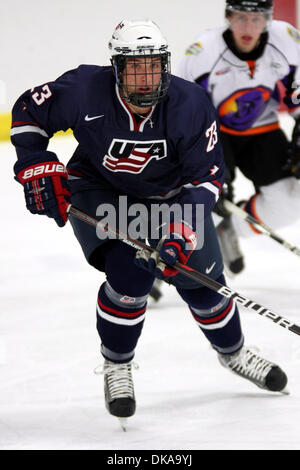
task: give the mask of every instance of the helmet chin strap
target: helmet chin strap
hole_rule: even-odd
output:
[[[125,94],[124,91],[123,85],[121,83],[119,86],[121,93],[122,97],[129,103],[135,106],[143,108],[148,108],[154,106],[159,100],[161,88],[162,84],[160,83],[157,89],[157,90],[145,94],[136,92],[133,92],[129,94]]]
[[[153,97],[151,97],[151,92],[150,94],[132,93],[128,98],[129,103],[142,108],[147,108],[153,106]],[[148,96],[148,101],[147,99]]]

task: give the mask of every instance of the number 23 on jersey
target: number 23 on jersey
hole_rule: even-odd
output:
[[[31,89],[32,94],[32,98],[35,102],[36,104],[40,106],[42,104],[49,98],[52,96],[52,93],[47,83],[41,87],[41,91],[38,91],[34,92],[34,88]]]

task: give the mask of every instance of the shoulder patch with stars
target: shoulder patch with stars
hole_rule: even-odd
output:
[[[188,55],[195,55],[202,51],[203,47],[201,42],[195,42],[186,50],[185,54]]]
[[[288,25],[287,30],[288,34],[295,40],[299,43],[300,43],[300,31],[297,29],[293,27],[289,26]]]

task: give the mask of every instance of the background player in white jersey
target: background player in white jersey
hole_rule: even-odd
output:
[[[246,177],[253,182],[255,194],[241,206],[252,215],[273,229],[291,224],[300,214],[300,167],[300,109],[299,105],[300,65],[300,33],[292,26],[286,22],[272,20],[273,0],[227,0],[225,14],[228,26],[205,31],[198,36],[195,42],[187,49],[186,54],[180,64],[179,76],[204,86],[209,93],[219,116],[222,143],[227,170],[224,196],[232,200],[233,196],[232,183],[235,177],[235,168],[239,168]],[[235,273],[240,272],[244,265],[243,259],[233,227],[238,234],[246,236],[256,233],[255,229],[241,220],[232,218],[225,212],[221,199],[215,210],[225,217],[218,229],[224,260],[230,270]],[[291,145],[279,126],[278,111],[280,97],[278,82],[282,84],[285,90],[284,101],[295,120],[295,124]]]
[[[24,187],[27,208],[34,214],[44,214],[55,219],[59,226],[66,224],[69,202],[92,215],[112,207],[121,219],[127,210],[127,231],[131,222],[129,211],[138,205],[144,209],[149,243],[159,251],[152,254],[141,252],[137,255],[135,249],[117,239],[101,238],[94,228],[71,216],[72,227],[89,264],[106,274],[106,280],[100,287],[97,297],[97,327],[101,342],[101,352],[104,358],[104,376],[106,405],[110,413],[120,418],[131,416],[135,411],[135,398],[131,369],[136,346],[143,327],[148,296],[155,278],[169,279],[188,306],[197,324],[215,350],[222,365],[266,390],[282,391],[288,381],[286,375],[278,366],[260,357],[245,346],[237,307],[232,301],[184,276],[170,266],[177,260],[203,272],[209,268],[210,276],[224,284],[223,265],[211,212],[218,198],[224,175],[224,161],[218,134],[215,110],[202,87],[169,74],[170,55],[167,42],[158,27],[151,21],[123,21],[116,28],[109,43],[112,67],[81,66],[64,74],[55,81],[27,91],[17,101],[13,110],[12,141],[17,150],[18,160],[14,167],[16,178]],[[53,152],[46,151],[49,139],[57,130],[73,128],[79,146],[68,164],[68,174]],[[161,224],[161,218],[155,223],[156,212],[161,201],[169,218],[168,224]],[[190,218],[186,220],[184,210],[177,219],[171,213],[175,203],[180,208],[190,207]],[[200,230],[197,224],[197,210],[203,208]],[[120,212],[121,196],[127,200],[127,207]],[[124,231],[123,222],[118,219],[115,224]],[[146,239],[139,231],[136,238]],[[199,233],[203,226],[204,237]]]

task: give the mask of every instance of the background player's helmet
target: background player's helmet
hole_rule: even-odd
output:
[[[242,12],[257,13],[261,13],[265,14],[265,15],[268,20],[272,18],[273,10],[273,0],[226,0],[226,7],[225,9],[226,17],[230,15],[230,13],[235,11]]]
[[[144,21],[122,21],[115,29],[109,42],[109,49],[111,56],[111,61],[114,71],[121,96],[126,101],[140,107],[148,107],[153,105],[162,100],[167,93],[170,82],[170,52],[168,52],[168,45],[167,41],[156,24],[149,20]],[[159,57],[161,61],[161,69],[162,71],[159,86],[153,87],[146,93],[140,93],[136,90],[131,90],[129,94],[124,94],[123,84],[124,78],[123,73],[128,56],[132,60],[137,57],[144,58],[146,62],[149,57]]]

